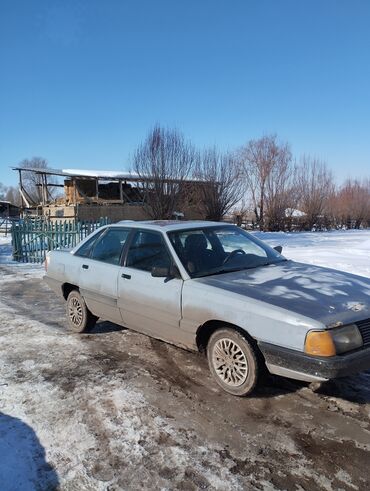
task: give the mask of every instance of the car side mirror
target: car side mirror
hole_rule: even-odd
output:
[[[170,267],[156,266],[153,267],[151,271],[151,276],[154,277],[159,277],[171,279],[172,278],[181,278],[181,275],[176,265],[171,265]]]
[[[169,267],[155,266],[154,266],[151,271],[151,276],[154,277],[168,277],[170,272],[170,268]]]
[[[275,246],[274,249],[275,250],[280,254],[281,254],[283,249],[281,245],[277,245],[279,246]]]
[[[170,276],[171,278],[182,279],[181,273],[176,265],[172,264],[170,270]]]

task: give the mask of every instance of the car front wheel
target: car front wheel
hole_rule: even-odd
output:
[[[245,396],[251,393],[255,387],[259,376],[259,363],[254,349],[250,342],[242,334],[235,330],[230,328],[223,328],[214,332],[210,338],[207,347],[207,356],[210,370],[217,383],[227,392],[233,395],[240,396]]]
[[[67,318],[69,327],[75,332],[81,333],[93,328],[98,318],[92,314],[88,309],[84,300],[78,290],[74,290],[69,293],[67,300],[66,309]]]

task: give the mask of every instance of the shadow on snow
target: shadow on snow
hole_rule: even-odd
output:
[[[18,489],[23,491],[44,490],[54,490],[58,488],[59,482],[57,474],[51,465],[46,461],[44,449],[32,428],[19,419],[0,412],[0,486],[2,491],[8,491]]]

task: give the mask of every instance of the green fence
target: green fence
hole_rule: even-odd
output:
[[[19,262],[41,263],[45,260],[45,256],[48,251],[56,249],[68,248],[72,248],[80,242],[85,237],[98,228],[109,223],[108,218],[102,218],[95,221],[65,221],[27,220],[21,221],[13,225],[12,230],[12,237],[13,259]]]

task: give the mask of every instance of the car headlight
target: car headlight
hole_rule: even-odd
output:
[[[353,350],[362,346],[363,344],[363,340],[360,331],[356,325],[352,324],[340,328],[336,328],[331,331],[336,349],[337,354]]]
[[[323,331],[309,331],[306,336],[305,345],[305,352],[308,354],[318,356],[332,356],[356,349],[363,345],[362,337],[356,325],[352,324],[345,326]]]

